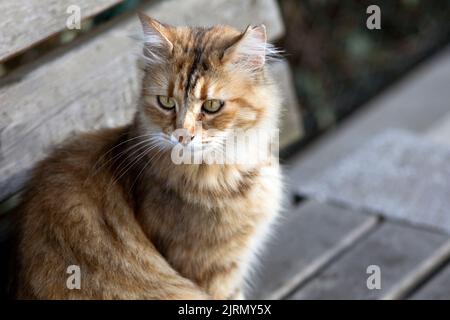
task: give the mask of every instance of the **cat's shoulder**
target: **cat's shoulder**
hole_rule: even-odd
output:
[[[40,189],[49,189],[60,188],[64,186],[80,187],[84,187],[86,180],[95,172],[98,161],[107,151],[121,136],[125,134],[127,127],[121,127],[117,128],[108,128],[90,132],[77,134],[53,149],[43,160],[39,161],[33,169],[31,174],[31,178],[28,184],[30,186],[39,186]]]

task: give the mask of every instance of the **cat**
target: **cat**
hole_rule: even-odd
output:
[[[18,249],[18,274],[17,297],[24,299],[244,299],[255,264],[255,258],[280,211],[282,199],[282,178],[276,154],[250,163],[174,163],[172,151],[175,146],[203,145],[205,150],[219,150],[235,130],[259,129],[264,132],[276,131],[281,107],[281,95],[268,70],[268,63],[278,53],[266,40],[265,26],[249,26],[243,33],[229,26],[199,27],[176,27],[161,23],[141,13],[140,17],[144,36],[143,53],[144,61],[142,87],[134,119],[129,125],[81,134],[70,139],[37,165],[27,186],[20,209],[21,216]],[[79,266],[79,288],[69,288],[67,269],[71,265]],[[256,152],[267,145],[252,145],[245,153],[246,158],[257,159]],[[184,135],[173,136],[179,128]]]

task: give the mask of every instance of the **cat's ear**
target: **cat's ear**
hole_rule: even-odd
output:
[[[167,54],[171,54],[173,50],[173,34],[171,28],[146,15],[140,12],[138,14],[142,27],[144,36],[145,54],[151,59],[156,60]]]
[[[251,70],[257,70],[263,67],[266,61],[266,51],[268,47],[267,40],[266,29],[264,25],[260,25],[258,26],[248,26],[244,32],[240,35],[234,43],[225,50],[222,60],[224,62],[229,62],[240,65]]]

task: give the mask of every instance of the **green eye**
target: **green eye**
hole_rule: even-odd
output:
[[[224,103],[224,101],[217,99],[212,99],[204,102],[202,107],[206,112],[213,113],[217,112],[223,107]]]
[[[175,106],[176,105],[175,100],[174,98],[166,96],[162,96],[158,95],[157,98],[158,103],[162,109],[173,109]]]

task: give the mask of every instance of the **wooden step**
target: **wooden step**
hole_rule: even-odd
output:
[[[277,299],[281,298],[312,277],[335,258],[344,252],[360,239],[366,236],[377,224],[377,218],[361,215],[341,208],[310,201],[295,208],[292,208],[285,213],[279,223],[279,228],[275,227],[273,236],[261,259],[261,270],[255,274],[253,288],[247,297],[258,299]]]
[[[409,299],[416,300],[450,300],[450,265],[447,265],[444,269],[439,272],[436,276],[423,286],[416,291]]]
[[[388,222],[383,224],[366,238],[355,245],[355,247],[309,282],[300,288],[288,298],[292,299],[380,299],[385,295],[412,270],[430,257],[442,245],[449,240],[447,236]],[[369,276],[366,269],[373,264],[379,267],[381,272],[381,289],[370,290],[367,286],[367,280]]]

